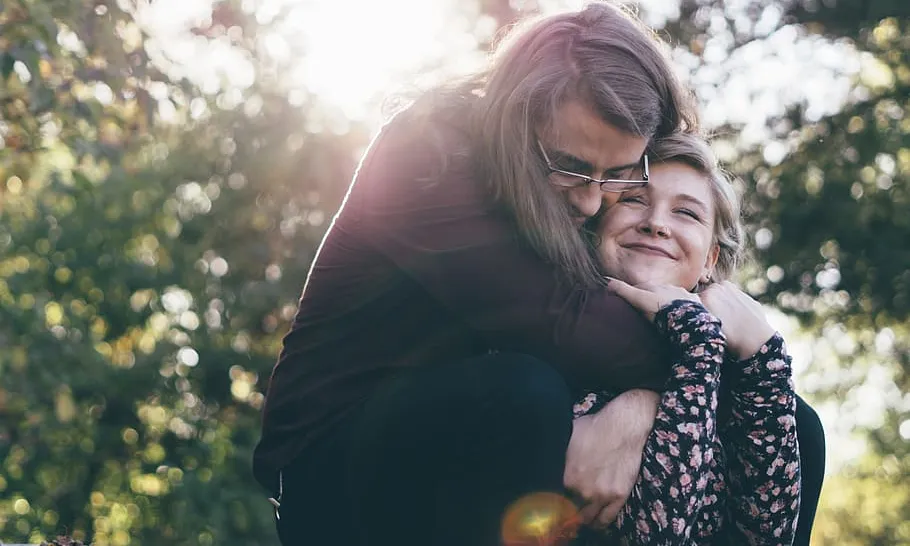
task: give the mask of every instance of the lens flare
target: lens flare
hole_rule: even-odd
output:
[[[567,546],[576,535],[580,522],[579,511],[572,501],[558,493],[534,493],[525,496],[516,501],[506,510],[503,520],[501,530],[503,542],[506,546]]]

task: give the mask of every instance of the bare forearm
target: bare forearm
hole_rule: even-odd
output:
[[[594,415],[594,430],[608,431],[616,436],[616,440],[631,443],[638,443],[643,446],[653,426],[661,396],[656,392],[643,389],[633,389],[623,393],[608,403],[606,407]]]
[[[612,400],[599,410],[576,418],[567,455],[565,478],[565,487],[576,492],[586,503],[580,513],[582,523],[589,524],[598,521],[604,526],[611,524],[626,501],[639,473],[643,450],[651,429],[658,402],[658,394],[651,391],[637,390],[627,392]]]

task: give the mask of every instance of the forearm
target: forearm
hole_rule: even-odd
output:
[[[783,339],[777,334],[751,358],[736,364],[730,378],[732,382],[732,418],[720,431],[721,438],[728,451],[728,471],[731,493],[730,512],[734,525],[729,527],[730,537],[738,543],[756,545],[782,545],[791,543],[794,536],[800,496],[799,449],[796,434],[795,411],[795,396],[792,385],[792,372]]]
[[[609,525],[625,503],[638,476],[641,465],[642,451],[653,422],[658,397],[657,393],[644,391],[629,391],[616,398],[599,411],[589,414],[576,416],[567,452],[564,485],[586,502],[580,514],[582,523],[589,524],[598,519],[604,525]]]
[[[618,429],[623,436],[631,441],[640,440],[643,444],[651,430],[660,400],[660,395],[654,391],[642,389],[632,389],[617,395],[604,391],[590,393],[575,406],[575,418],[588,414],[594,414],[594,421],[602,429],[608,429],[614,434]],[[610,411],[602,411],[609,403]]]

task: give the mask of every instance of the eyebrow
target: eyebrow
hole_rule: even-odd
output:
[[[553,159],[564,159],[590,170],[593,172],[595,170],[595,166],[589,162],[564,151],[555,148],[551,153],[557,157]],[[613,173],[630,169],[635,168],[641,165],[641,161],[640,159],[635,162],[623,165],[607,168],[602,171],[605,173]]]
[[[704,211],[710,211],[710,208],[705,202],[698,198],[688,194],[679,194],[676,199],[684,201],[700,206]]]

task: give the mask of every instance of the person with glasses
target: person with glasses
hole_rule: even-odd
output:
[[[620,181],[633,184],[646,182],[646,148],[653,139],[697,127],[697,116],[675,76],[662,43],[632,16],[609,3],[594,3],[578,10],[533,19],[515,27],[493,52],[487,69],[427,91],[382,128],[363,158],[343,204],[324,237],[304,285],[297,312],[269,381],[262,417],[262,432],[252,460],[255,477],[271,494],[282,544],[310,544],[479,546],[500,544],[504,511],[518,499],[543,493],[552,509],[559,507],[567,467],[576,468],[578,483],[596,483],[580,501],[588,512],[608,518],[620,510],[635,483],[643,451],[669,371],[668,346],[652,325],[621,298],[609,292],[596,253],[596,220],[621,194],[602,190]],[[581,389],[620,391],[595,427],[573,428],[572,405]],[[568,171],[569,161],[594,183],[563,185],[550,166]],[[586,448],[567,451],[570,440]]]

